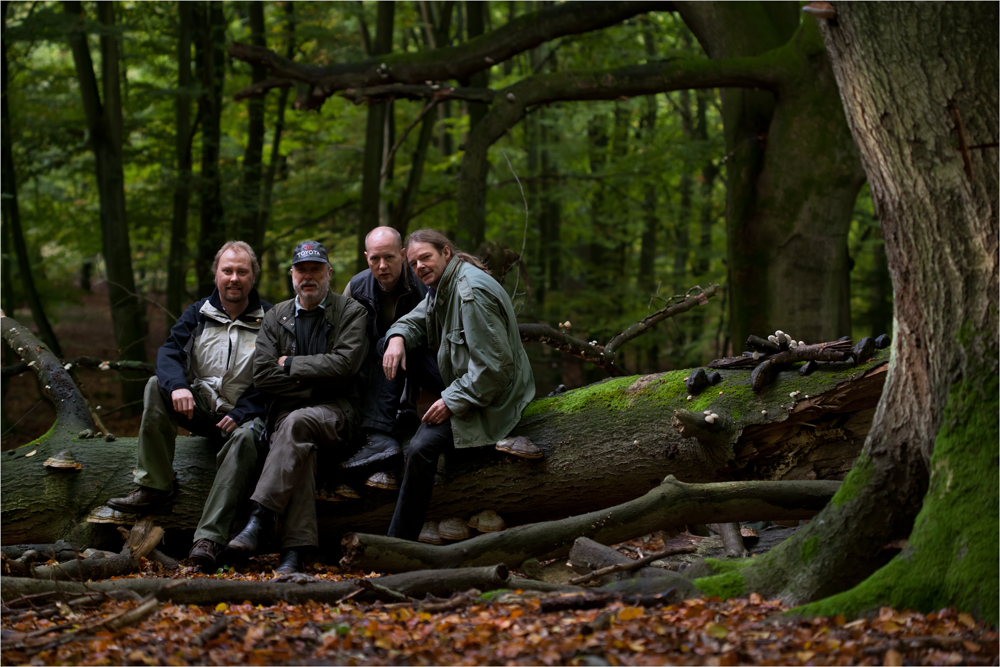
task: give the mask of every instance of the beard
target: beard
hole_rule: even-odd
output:
[[[232,289],[238,290],[235,292],[231,292],[229,287],[221,291],[220,297],[223,301],[231,303],[241,303],[245,296],[245,292],[242,288],[238,286]]]
[[[322,281],[304,280],[295,286],[295,292],[301,305],[307,307],[313,307],[319,304],[327,294],[329,285],[328,281]],[[315,289],[311,294],[303,292],[305,287],[314,287]]]

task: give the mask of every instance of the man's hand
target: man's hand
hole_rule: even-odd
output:
[[[232,418],[227,415],[222,418],[216,425],[219,428],[224,432],[228,434],[232,433],[239,426]]]
[[[395,336],[388,341],[383,358],[383,368],[386,378],[390,380],[396,379],[397,369],[401,367],[405,372],[406,368],[406,362],[405,345],[402,337]]]
[[[186,388],[183,388],[172,391],[171,398],[174,411],[185,416],[189,420],[193,418],[194,405],[195,405],[192,392]]]
[[[284,363],[287,358],[288,354],[283,356],[279,357],[277,361],[277,365],[281,368],[285,367],[284,366]]]
[[[437,399],[425,413],[421,421],[425,423],[439,424],[443,422],[453,414],[451,410],[445,403],[443,399]]]

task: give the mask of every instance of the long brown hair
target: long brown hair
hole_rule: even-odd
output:
[[[471,264],[489,274],[490,272],[480,259],[466,252],[459,251],[455,243],[443,234],[434,229],[426,228],[421,228],[410,233],[406,241],[406,248],[408,249],[415,243],[427,243],[433,246],[439,253],[443,253],[445,247],[449,248],[452,255],[456,257],[460,260]]]

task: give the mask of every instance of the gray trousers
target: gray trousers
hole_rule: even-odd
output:
[[[178,425],[183,425],[194,433],[207,437],[213,446],[221,446],[216,458],[217,471],[212,488],[206,500],[194,540],[206,538],[222,544],[227,543],[239,504],[243,499],[256,467],[258,440],[255,433],[263,433],[263,420],[244,424],[227,436],[215,426],[223,416],[211,412],[199,392],[193,392],[196,403],[192,420],[174,412],[168,393],[161,389],[155,374],[147,383],[144,394],[144,408],[139,432],[137,473],[134,478],[136,484],[164,491],[172,490],[174,478],[173,464]]]
[[[337,403],[324,403],[294,410],[281,414],[276,420],[267,457],[252,500],[283,517],[282,548],[318,546],[319,542],[315,495],[316,489],[317,449],[334,447],[351,437],[351,421]]]

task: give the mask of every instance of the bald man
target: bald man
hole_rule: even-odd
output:
[[[369,268],[353,276],[343,294],[361,303],[367,311],[367,332],[370,344],[368,363],[369,388],[366,393],[361,427],[365,442],[360,451],[342,464],[343,468],[358,469],[378,463],[384,466],[395,463],[402,453],[397,434],[397,416],[407,375],[403,374],[389,381],[382,371],[382,349],[378,344],[392,324],[415,308],[425,298],[428,288],[416,278],[406,260],[399,232],[390,227],[381,226],[374,229],[366,236],[365,255]],[[410,379],[420,386],[441,384],[440,376],[435,360],[431,357],[426,364],[415,358],[408,365]]]

